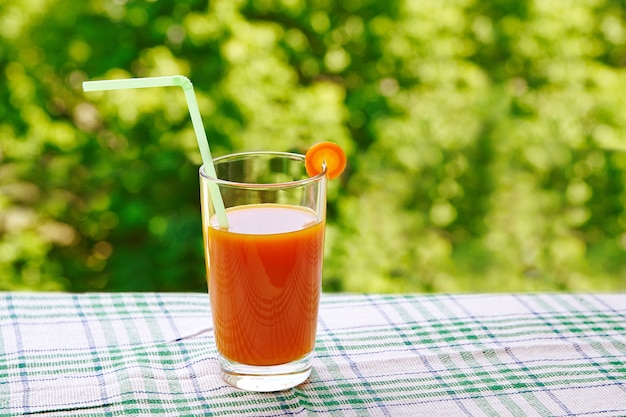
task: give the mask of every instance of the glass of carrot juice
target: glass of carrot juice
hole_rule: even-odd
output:
[[[251,152],[229,155],[214,159],[216,178],[209,176],[201,166],[200,173],[202,220],[208,285],[216,345],[223,379],[230,384],[245,390],[267,392],[288,389],[305,381],[310,374],[316,336],[318,308],[320,298],[326,210],[326,170],[312,177],[306,174],[304,155],[273,152]],[[220,191],[228,223],[227,227],[220,226],[211,194]]]

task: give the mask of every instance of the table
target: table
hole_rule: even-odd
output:
[[[308,382],[288,391],[266,394],[244,392],[226,385],[219,376],[207,294],[121,293],[88,294],[0,292],[0,415],[90,416],[149,415],[350,416],[626,416],[626,294],[553,294],[371,295],[326,294],[322,296],[314,369]]]

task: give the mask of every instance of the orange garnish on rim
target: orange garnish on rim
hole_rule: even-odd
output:
[[[305,167],[308,175],[312,177],[317,175],[322,172],[325,166],[327,170],[326,176],[331,180],[339,176],[345,169],[347,162],[346,156],[342,148],[338,145],[332,142],[320,142],[309,148],[305,155]]]

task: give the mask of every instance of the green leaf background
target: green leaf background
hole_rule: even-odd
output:
[[[135,0],[0,0],[0,289],[56,291],[206,291],[199,207],[197,170],[201,162],[183,94],[176,88],[83,93],[83,80],[183,74],[192,80],[214,156],[249,150],[305,151],[311,144],[327,139],[339,143],[348,153],[349,167],[343,176],[330,185],[324,291],[361,292],[562,291],[626,291],[626,110],[626,7],[618,0],[384,0],[217,0],[213,1]]]

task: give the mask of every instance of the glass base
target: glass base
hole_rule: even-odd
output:
[[[258,392],[271,392],[280,391],[292,388],[307,380],[311,372],[311,365],[313,352],[300,359],[286,364],[267,366],[258,366],[246,365],[231,361],[219,355],[219,361],[222,372],[222,378],[231,385],[244,390]]]

